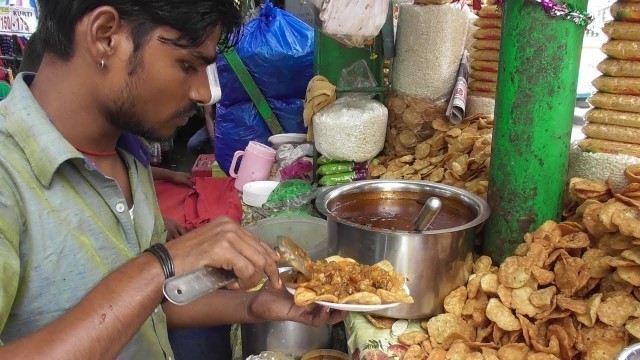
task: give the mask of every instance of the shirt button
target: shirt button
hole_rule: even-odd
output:
[[[154,313],[158,313],[159,311],[160,310],[156,308],[154,311]]]
[[[120,213],[124,212],[126,208],[124,204],[123,203],[120,203],[116,204],[116,211]]]

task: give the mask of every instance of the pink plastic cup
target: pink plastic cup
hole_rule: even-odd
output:
[[[230,168],[230,176],[235,178],[235,188],[241,192],[244,185],[249,182],[267,180],[270,175],[271,169],[275,161],[276,151],[270,147],[255,141],[250,141],[245,150],[235,152]],[[236,173],[237,162],[242,156],[238,172]]]

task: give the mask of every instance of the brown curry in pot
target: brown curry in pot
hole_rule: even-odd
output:
[[[328,207],[333,215],[344,221],[376,229],[410,232],[414,231],[414,221],[424,205],[425,201],[430,195],[411,192],[373,192],[371,193],[361,193],[345,194],[331,201]],[[443,205],[441,210],[431,224],[429,230],[439,230],[457,227],[469,223],[475,218],[476,214],[458,199],[441,198]]]

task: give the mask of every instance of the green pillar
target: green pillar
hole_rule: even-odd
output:
[[[553,18],[547,15],[539,4],[523,0],[506,0],[503,10],[503,21],[495,115],[489,186],[489,203],[493,213],[486,223],[483,251],[499,263],[506,257],[512,255],[517,245],[522,242],[525,233],[535,229],[546,220],[560,220],[568,166],[570,141],[584,28],[570,21],[557,17]],[[588,0],[567,0],[579,10],[586,10]]]

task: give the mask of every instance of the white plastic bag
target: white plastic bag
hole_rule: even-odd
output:
[[[386,20],[389,7],[389,0],[324,0],[322,3],[319,16],[321,22],[320,27],[321,31],[341,43],[353,47],[363,47],[366,41],[373,39],[379,34]]]

